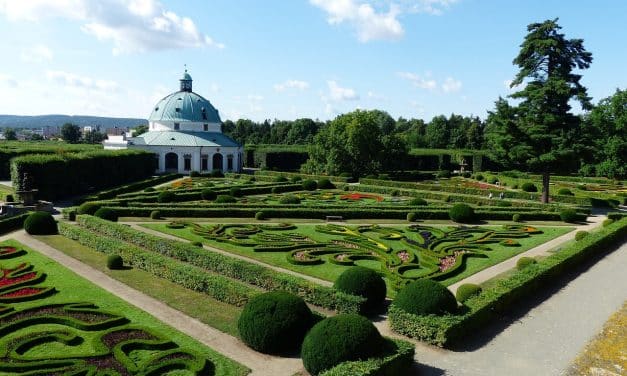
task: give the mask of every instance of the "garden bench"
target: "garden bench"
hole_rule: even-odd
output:
[[[326,216],[326,221],[343,221],[343,217],[341,216]]]

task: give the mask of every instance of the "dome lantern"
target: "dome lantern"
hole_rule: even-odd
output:
[[[186,68],[183,76],[180,80],[180,91],[188,92],[192,92],[192,80],[191,76],[187,73],[187,69]]]

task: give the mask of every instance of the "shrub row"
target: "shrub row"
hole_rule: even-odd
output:
[[[306,174],[291,172],[281,172],[265,170],[257,170],[254,175],[261,180],[265,177],[272,177],[272,180],[278,176],[284,176],[288,178],[298,176],[304,179],[310,179],[315,180],[328,179],[333,182],[347,183],[352,181],[352,177],[338,176],[320,175],[310,174]]]
[[[607,214],[608,219],[611,219],[616,221],[627,217],[627,212],[611,212]]]
[[[361,312],[365,299],[360,297],[339,292],[334,289],[316,284],[308,280],[273,270],[266,267],[201,249],[190,244],[141,232],[128,227],[89,216],[77,216],[78,225],[112,238],[119,239],[144,248],[152,252],[186,262],[195,266],[201,268],[269,290],[284,290],[300,296],[308,302],[328,309],[332,309],[341,312]]]
[[[480,294],[470,297],[465,303],[468,309],[466,313],[457,315],[445,315],[441,316],[429,315],[422,316],[410,314],[393,305],[389,308],[388,315],[391,327],[395,332],[440,346],[446,346],[459,341],[475,333],[489,323],[498,320],[499,315],[511,307],[516,306],[518,301],[534,295],[539,287],[547,284],[569,272],[573,267],[593,257],[601,255],[624,241],[627,236],[627,219],[623,219],[588,235],[578,242],[572,243],[560,251],[544,259],[517,272],[510,277],[497,282],[494,287],[483,290]]]
[[[96,194],[87,196],[77,203],[88,201],[104,200],[114,198],[121,194],[133,192],[170,181],[181,176],[178,174],[168,174],[154,177],[153,177],[140,181],[129,184],[122,185],[108,190],[101,191]]]
[[[345,362],[321,373],[320,376],[338,376],[351,375],[374,376],[395,376],[405,374],[411,367],[414,361],[415,346],[408,342],[397,339],[389,339],[397,347],[393,354],[382,357],[371,358],[366,360]]]
[[[104,151],[69,154],[39,154],[16,157],[11,160],[11,179],[16,190],[38,188],[38,197],[42,199],[56,199],[62,197],[67,197],[147,178],[153,174],[156,168],[154,154],[148,152],[136,150],[121,150],[117,151]]]
[[[59,225],[59,233],[86,246],[109,255],[119,255],[129,265],[146,271],[154,275],[171,281],[191,290],[202,292],[216,299],[232,305],[242,306],[253,296],[259,292],[252,287],[223,276],[209,273],[204,269],[152,252],[147,251],[141,248],[87,229],[62,222]],[[102,225],[107,226],[110,222]]]
[[[448,185],[439,185],[419,183],[380,180],[376,179],[360,179],[360,184],[378,186],[392,187],[428,191],[433,191],[480,196],[484,196],[489,192],[496,194],[503,192],[508,199],[512,199],[529,200],[529,193],[522,192],[493,190],[486,190],[468,187],[459,187]],[[590,198],[580,197],[575,197],[568,195],[551,195],[551,201],[556,202],[584,205],[591,205]]]
[[[86,151],[93,150],[99,146],[95,145],[58,143],[56,142],[47,142],[27,143],[23,141],[16,141],[12,146],[10,141],[4,141],[2,144],[2,150],[0,150],[0,179],[5,180],[10,179],[10,160],[15,157],[33,154],[48,154],[71,153],[83,152]]]
[[[0,220],[0,234],[4,234],[15,230],[22,229],[24,222],[28,216],[28,212],[23,214],[17,215],[12,217]]]

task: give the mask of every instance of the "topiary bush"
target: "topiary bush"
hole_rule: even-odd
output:
[[[516,266],[518,270],[521,270],[529,266],[537,263],[537,262],[534,258],[530,257],[522,257],[517,260]]]
[[[160,219],[161,217],[162,216],[160,211],[159,210],[155,210],[150,213],[150,218],[153,219]]]
[[[85,202],[78,207],[77,212],[78,214],[82,214],[93,215],[97,210],[101,208],[102,205],[98,203],[92,202]]]
[[[444,286],[437,282],[429,279],[420,279],[408,284],[399,291],[393,303],[395,306],[409,313],[420,315],[434,314],[439,315],[454,312],[457,308],[457,302],[454,295]]]
[[[216,199],[217,197],[217,195],[215,191],[207,188],[208,189],[203,189],[201,192],[201,198],[204,200],[209,200],[211,201]]]
[[[121,256],[116,254],[112,254],[107,257],[107,268],[111,270],[118,270],[123,268],[123,260]]]
[[[574,209],[565,209],[560,212],[560,219],[565,222],[572,223],[576,222],[580,219],[577,213]]]
[[[326,178],[318,180],[317,185],[319,189],[334,189],[335,187],[335,186],[329,179]]]
[[[538,192],[538,188],[533,183],[529,182],[524,182],[521,186],[521,188],[523,191],[532,193],[533,192]]]
[[[115,210],[110,209],[110,208],[103,207],[99,209],[94,213],[96,217],[114,222],[117,222],[118,218],[118,216]]]
[[[605,227],[610,225],[615,222],[614,221],[613,219],[608,219],[610,218],[606,219],[602,222],[602,226]]]
[[[302,177],[300,176],[292,176],[290,179],[291,182],[293,183],[297,183],[302,181]]]
[[[416,221],[417,217],[417,213],[413,212],[409,212],[411,213],[407,213],[406,219],[408,222],[412,222]]]
[[[200,175],[201,175],[199,171],[196,171],[194,170],[189,172],[189,177],[200,177]]]
[[[281,175],[277,176],[272,180],[275,182],[287,182],[288,180],[285,176]]]
[[[7,194],[5,198],[5,202],[15,202],[14,196],[11,194]]]
[[[224,177],[223,171],[219,169],[215,169],[211,171],[210,176],[216,178],[220,178]]]
[[[333,287],[338,290],[349,294],[361,296],[367,299],[363,306],[365,312],[373,312],[380,308],[386,297],[386,284],[382,277],[375,271],[369,268],[358,266],[354,266],[344,271],[336,280]]]
[[[475,179],[479,181],[483,181],[484,180],[484,176],[481,174],[476,174]]]
[[[416,197],[418,198],[413,198],[409,201],[409,205],[416,206],[424,206],[428,205],[428,203],[425,199]]]
[[[464,303],[467,299],[475,295],[478,295],[482,290],[481,286],[474,284],[467,283],[459,286],[455,293],[456,298],[460,303]]]
[[[495,176],[489,176],[487,180],[488,183],[491,184],[495,184],[499,182],[498,178]]]
[[[309,179],[307,179],[302,181],[302,186],[304,190],[313,191],[317,189],[317,182],[313,180]]]
[[[513,214],[512,219],[513,222],[521,222],[521,219],[520,214],[516,213],[518,214]]]
[[[355,360],[360,360],[375,356],[380,352],[384,344],[384,340],[374,325],[365,317],[355,314],[340,314],[325,319],[313,326],[303,341],[301,355],[305,369],[312,375],[316,375],[343,362]]]
[[[573,192],[570,189],[566,188],[560,188],[558,192],[559,195],[563,195],[574,196]]]
[[[165,203],[174,202],[176,196],[174,192],[166,190],[158,194],[157,199],[158,203]]]
[[[255,219],[258,220],[264,220],[266,219],[266,215],[265,212],[261,211],[259,211],[255,213]]]
[[[240,337],[248,346],[262,353],[275,354],[296,352],[300,347],[307,332],[315,322],[311,311],[302,298],[283,291],[274,291],[255,296],[245,305],[240,316],[237,324]]]
[[[57,223],[51,214],[47,212],[39,211],[35,211],[28,216],[24,222],[24,229],[28,234],[33,235],[53,235],[58,233]]]
[[[217,196],[215,200],[216,203],[236,203],[237,201],[233,196],[229,195],[217,195]]]
[[[456,203],[449,211],[449,215],[450,219],[456,222],[461,223],[466,223],[471,222],[475,220],[475,213],[473,208],[466,204],[462,203]]]
[[[297,197],[297,196],[289,194],[287,194],[280,197],[279,202],[281,204],[300,204],[301,202],[300,198]]]
[[[575,239],[576,241],[580,241],[589,235],[590,234],[586,231],[582,231],[577,231],[575,234]]]
[[[239,197],[243,196],[243,192],[241,188],[239,187],[231,187],[229,193],[230,191],[230,195],[234,197]]]
[[[450,178],[451,176],[451,172],[448,170],[441,170],[437,172],[436,177],[439,178]]]
[[[190,244],[194,246],[202,248],[203,246],[202,242],[198,241],[192,241]]]

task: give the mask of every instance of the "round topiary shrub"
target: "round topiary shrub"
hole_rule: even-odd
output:
[[[194,171],[190,171],[189,176],[190,177],[194,178],[195,177],[200,177],[200,172],[198,171],[192,170]]]
[[[302,181],[302,177],[300,176],[292,176],[290,179],[291,182],[293,183],[297,183]]]
[[[148,187],[144,189],[144,192],[154,192],[155,190],[156,189],[152,187]]]
[[[361,296],[367,299],[364,305],[365,312],[372,312],[380,308],[386,296],[386,284],[382,277],[375,271],[369,268],[358,266],[354,266],[344,271],[336,280],[333,287],[338,290],[349,294]]]
[[[558,192],[559,195],[565,195],[572,196],[574,195],[572,191],[570,189],[566,188],[560,188]]]
[[[191,241],[191,245],[202,248],[203,246],[202,242],[198,241],[193,241],[192,243]]]
[[[475,179],[479,181],[483,181],[484,180],[484,176],[481,174],[476,174]]]
[[[15,202],[14,196],[11,194],[7,194],[5,198],[5,202]]]
[[[416,221],[417,217],[417,213],[413,212],[409,212],[411,213],[407,213],[406,219],[408,222],[412,222]]]
[[[488,183],[491,184],[495,184],[499,182],[498,178],[494,176],[489,176],[487,180]]]
[[[217,195],[217,196],[215,200],[216,203],[236,203],[237,201],[233,196],[229,195]]]
[[[243,193],[241,188],[239,187],[233,187],[231,188],[230,189],[230,195],[234,197],[239,197],[243,196]]]
[[[176,196],[174,192],[166,190],[158,194],[157,199],[158,203],[165,203],[174,202]]]
[[[574,209],[565,209],[560,212],[560,219],[565,222],[572,223],[577,222],[579,218],[578,214],[577,213]]]
[[[325,319],[314,325],[305,338],[302,345],[301,355],[305,369],[312,375],[316,375],[343,362],[354,360],[366,359],[379,353],[384,344],[384,340],[374,325],[365,317],[355,314],[340,314]]]
[[[466,204],[462,203],[458,203],[453,206],[449,211],[449,215],[450,219],[456,222],[461,223],[465,223],[472,222],[475,218],[475,213],[473,208]]]
[[[275,182],[287,182],[288,180],[285,176],[281,175],[277,176],[272,180]]]
[[[159,210],[155,210],[150,213],[150,218],[153,219],[160,219],[161,217],[161,212]]]
[[[285,195],[284,195],[279,199],[279,203],[282,204],[291,204],[293,205],[302,203],[301,202],[301,200],[297,196],[289,194]]]
[[[317,185],[319,189],[334,189],[335,187],[335,186],[329,179],[326,178],[318,180]]]
[[[428,202],[422,198],[420,198],[416,197],[418,198],[413,198],[410,200],[409,205],[416,206],[424,206],[428,205]]]
[[[204,200],[214,200],[218,197],[217,196],[216,192],[211,189],[203,189],[201,192],[201,198]]]
[[[307,179],[302,181],[302,186],[304,190],[313,191],[317,189],[317,182],[313,180],[309,179]]]
[[[518,270],[521,270],[529,266],[537,263],[537,262],[534,258],[530,257],[522,257],[517,260],[516,266]]]
[[[610,225],[615,222],[614,221],[613,219],[608,219],[610,218],[606,219],[602,222],[602,226],[605,227]]]
[[[533,183],[529,182],[525,182],[521,185],[521,189],[526,192],[532,193],[533,192],[538,192],[538,189]]]
[[[408,284],[398,292],[393,304],[409,313],[420,315],[453,313],[457,308],[457,302],[453,294],[444,286],[437,282],[427,279],[420,279]]]
[[[512,216],[512,221],[515,222],[521,222],[521,219],[520,214],[517,213]]]
[[[478,295],[482,290],[481,286],[474,284],[467,283],[459,286],[455,293],[456,298],[460,303],[464,303],[467,299],[475,295]]]
[[[115,222],[118,220],[118,216],[116,211],[109,208],[104,207],[99,209],[94,213],[94,216],[107,220]]]
[[[47,212],[39,211],[35,211],[28,216],[24,222],[24,229],[28,234],[33,235],[52,235],[58,233],[57,223],[51,214]]]
[[[255,219],[258,220],[264,220],[266,219],[266,215],[265,212],[261,211],[259,211],[255,213]]]
[[[118,270],[123,268],[123,260],[121,256],[116,254],[112,254],[107,257],[107,268],[111,270]]]
[[[92,202],[85,202],[78,207],[77,212],[78,214],[82,214],[93,215],[97,210],[101,208],[102,205],[100,203]]]
[[[283,291],[274,291],[255,296],[245,305],[240,316],[237,324],[240,337],[248,346],[262,353],[274,354],[292,352],[297,352],[308,330],[312,327],[314,320],[312,313],[302,298]]]
[[[575,240],[578,241],[582,240],[583,239],[589,235],[590,234],[586,231],[577,231],[575,234]]]

